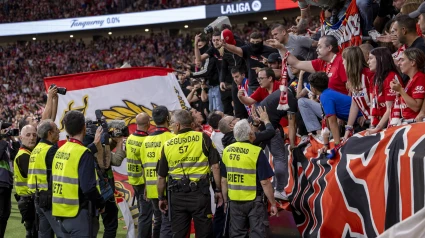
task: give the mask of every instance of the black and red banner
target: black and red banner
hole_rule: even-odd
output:
[[[302,237],[375,237],[396,224],[411,216],[424,207],[425,191],[424,159],[425,155],[425,123],[417,123],[404,126],[394,127],[372,136],[365,136],[358,134],[348,140],[334,159],[330,160],[317,152],[323,145],[312,138],[311,144],[302,149],[295,149],[289,159],[290,178],[286,191],[290,196],[293,215]]]

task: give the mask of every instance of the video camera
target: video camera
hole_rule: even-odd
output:
[[[109,134],[112,138],[123,137],[127,137],[129,136],[129,132],[128,128],[125,124],[125,121],[121,120],[114,120],[107,122],[101,110],[97,110],[95,111],[96,117],[96,121],[89,120],[91,119],[86,120],[86,134],[94,137],[96,133],[97,127],[102,126],[104,132],[108,132]]]
[[[58,87],[54,84],[51,84],[49,88],[49,89],[52,88],[56,86],[57,88],[57,93],[62,95],[66,95],[67,89],[64,87]]]
[[[10,137],[19,136],[19,129],[10,128],[8,127],[12,126],[12,123],[2,122],[0,122],[0,126],[1,130],[6,129],[5,133],[3,134],[0,133],[0,138],[5,138]]]

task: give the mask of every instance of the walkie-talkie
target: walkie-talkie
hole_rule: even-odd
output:
[[[191,191],[190,187],[189,183],[190,185],[190,180],[188,176],[186,176],[182,163],[180,163],[183,173],[183,176],[181,180],[181,184],[183,192],[187,192],[186,193]]]

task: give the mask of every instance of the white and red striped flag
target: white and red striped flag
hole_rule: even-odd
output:
[[[126,68],[69,75],[52,77],[44,79],[45,87],[47,90],[51,84],[55,84],[59,87],[64,87],[68,89],[66,95],[59,95],[58,107],[56,119],[56,123],[61,131],[60,140],[67,139],[62,120],[66,112],[72,110],[79,110],[84,113],[85,117],[95,120],[95,110],[101,109],[107,120],[124,120],[131,132],[135,130],[135,118],[138,113],[145,112],[151,115],[153,108],[157,105],[164,105],[171,111],[178,109],[184,109],[190,107],[186,99],[174,74],[171,69],[148,67],[138,68],[135,67],[131,68]]]

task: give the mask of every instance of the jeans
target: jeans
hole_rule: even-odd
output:
[[[39,226],[38,237],[41,238],[53,238],[55,233],[57,238],[60,238],[65,237],[62,231],[60,223],[56,220],[56,218],[52,216],[52,211],[41,208],[36,204],[35,206],[36,208],[37,213],[39,217]]]
[[[273,157],[273,164],[275,172],[276,190],[276,191],[281,192],[283,192],[284,188],[286,185],[288,181],[288,161],[286,155],[285,157],[284,141],[281,134],[279,129],[276,129],[276,133],[274,137],[272,138],[268,144],[268,146]]]
[[[368,35],[368,31],[374,29],[373,23],[378,11],[379,6],[378,2],[377,4],[374,0],[356,0],[356,4],[358,8],[360,16],[362,32],[363,35],[366,36]],[[351,2],[352,1],[346,1],[343,8],[339,11],[338,15],[338,19],[340,19],[343,17]]]
[[[220,89],[219,85],[215,86],[210,86],[208,93],[209,105],[209,111],[212,112],[213,110],[217,110],[223,112],[223,106],[221,100]]]
[[[320,103],[314,101],[310,99],[305,98],[302,98],[298,99],[298,105],[303,121],[308,132],[312,132],[314,131],[321,130],[321,124],[318,118],[322,118],[322,111]]]
[[[104,213],[101,214],[103,222],[104,228],[104,233],[103,238],[115,238],[116,236],[117,231],[118,227],[118,208],[115,202],[115,198],[112,198],[105,202],[105,209]]]
[[[6,228],[8,219],[9,219],[11,212],[11,197],[12,189],[7,187],[0,187],[0,238],[3,238],[5,233]]]
[[[143,185],[133,185],[134,190],[137,197],[137,201],[139,209],[138,228],[138,238],[150,238],[152,235],[152,224],[153,208],[152,203],[145,200],[144,197],[145,184],[141,184]]]
[[[70,218],[63,218],[60,222],[63,233],[64,232],[65,236],[69,235],[69,237],[74,238],[96,238],[99,228],[99,222],[98,217],[94,216],[91,218],[92,222],[92,233],[93,234],[89,235],[89,228],[90,224],[89,219],[89,213],[88,209],[82,208],[78,213],[76,217]]]

